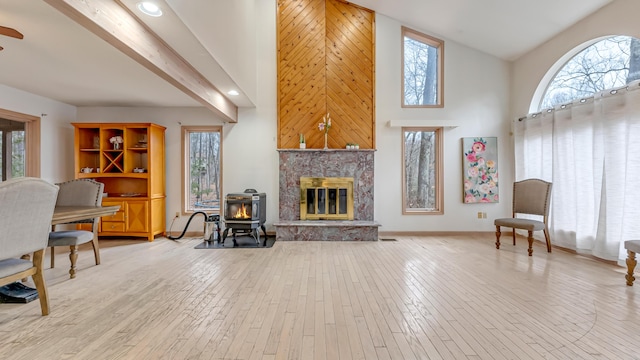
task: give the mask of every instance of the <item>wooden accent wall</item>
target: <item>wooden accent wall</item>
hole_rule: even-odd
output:
[[[361,149],[375,149],[374,67],[375,47],[375,24],[373,11],[339,0],[278,0],[277,34],[278,38],[278,148],[298,148],[300,132],[306,136],[307,148],[323,148],[325,135],[316,127],[328,111],[331,115],[332,126],[329,132],[329,148],[344,148],[347,143],[358,143]]]

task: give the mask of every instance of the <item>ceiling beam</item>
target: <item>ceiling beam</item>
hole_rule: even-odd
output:
[[[110,44],[134,60],[196,100],[222,118],[226,122],[237,122],[238,108],[188,62],[174,51],[171,47],[142,23],[123,5],[119,1],[109,0],[43,0],[48,4]]]

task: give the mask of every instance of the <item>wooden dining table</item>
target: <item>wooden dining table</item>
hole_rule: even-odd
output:
[[[83,220],[91,219],[104,216],[113,215],[120,209],[120,205],[114,206],[57,206],[55,207],[52,219],[52,225],[67,223]]]

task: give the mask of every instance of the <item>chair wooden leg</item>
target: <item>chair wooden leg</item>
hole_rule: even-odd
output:
[[[550,254],[552,251],[552,250],[549,233],[548,229],[545,226],[544,233],[544,234],[547,246],[547,250]]]
[[[53,268],[55,267],[55,250],[53,246],[51,246],[50,249],[50,267]]]
[[[532,247],[534,239],[533,236],[533,231],[528,231],[528,255],[531,256],[532,256],[533,251]]]
[[[45,281],[44,274],[44,264],[45,250],[40,250],[35,252],[34,253],[34,260],[33,262],[36,268],[36,273],[32,275],[33,280],[35,284],[36,288],[38,294],[41,307],[41,312],[43,316],[48,315],[50,311],[48,298],[48,294]]]
[[[94,237],[92,241],[92,244],[94,252],[94,256],[96,265],[99,265],[100,263],[100,256],[98,239],[97,235],[94,235]]]
[[[628,286],[633,286],[633,283],[635,279],[634,275],[634,270],[637,264],[637,262],[635,258],[635,252],[628,250],[628,256],[626,260],[627,267],[626,282]]]
[[[71,245],[70,248],[70,255],[69,255],[71,266],[69,272],[71,280],[72,279],[76,277],[76,263],[78,255],[77,252],[77,245]]]
[[[515,247],[516,243],[516,230],[514,227],[512,230],[512,236],[513,244]]]
[[[496,249],[499,249],[500,247],[500,237],[501,235],[500,226],[496,226],[496,241],[495,246],[496,244]]]
[[[27,260],[28,262],[31,258],[30,254],[25,254],[21,256],[22,261],[23,260]],[[23,283],[28,281],[28,278],[22,278],[21,280]]]

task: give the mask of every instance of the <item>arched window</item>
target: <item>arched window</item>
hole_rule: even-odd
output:
[[[540,103],[539,110],[553,107],[560,104],[568,103],[579,98],[589,97],[598,92],[623,86],[635,80],[640,79],[640,39],[627,36],[614,36],[596,42],[583,50],[567,61],[550,82]]]

